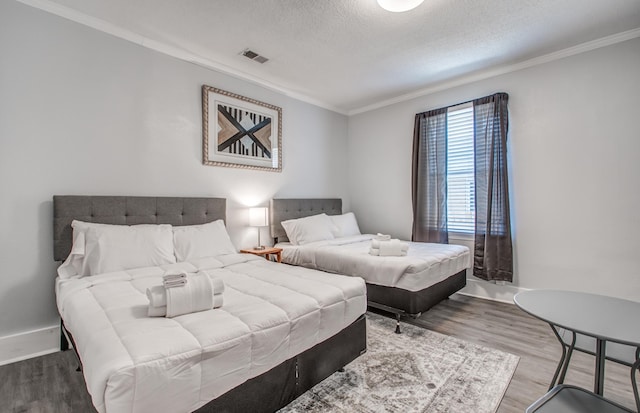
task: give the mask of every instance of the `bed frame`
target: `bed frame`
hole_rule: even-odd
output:
[[[368,305],[373,308],[392,313],[396,316],[396,333],[400,333],[400,321],[402,317],[409,316],[416,317],[464,287],[466,283],[466,269],[434,285],[418,291],[410,291],[402,288],[382,286],[366,283]],[[321,199],[271,199],[270,204],[270,231],[275,243],[289,241],[280,222],[290,219],[294,219],[324,213],[328,215],[337,215],[342,214],[342,200],[337,198],[325,198]]]
[[[197,413],[212,412],[228,413],[235,412],[274,412],[288,404],[309,389],[346,365],[366,351],[366,320],[363,314],[359,319],[332,337],[280,364],[269,371],[247,381],[198,409]],[[196,225],[226,218],[226,198],[137,197],[121,196],[66,196],[53,196],[54,221],[54,260],[63,261],[71,251],[72,241],[71,222],[75,219],[88,222],[123,225],[144,224]],[[61,350],[67,350],[74,339],[61,321]],[[82,365],[74,346],[74,351]]]

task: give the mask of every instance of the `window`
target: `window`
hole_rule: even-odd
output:
[[[474,176],[474,138],[473,105],[470,103],[449,107],[447,111],[447,222],[448,230],[452,232],[469,233],[474,233],[475,223],[475,198],[474,193],[475,189]]]
[[[421,242],[449,243],[449,233],[474,235],[474,275],[485,280],[513,281],[513,262],[507,167],[508,103],[509,94],[501,92],[476,99],[466,104],[437,108],[416,114],[413,138],[412,179],[412,196],[413,218],[412,240]]]

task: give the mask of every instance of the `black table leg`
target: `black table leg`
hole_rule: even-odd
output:
[[[638,390],[637,382],[636,377],[636,370],[640,370],[640,347],[636,351],[636,358],[637,358],[636,362],[632,365],[631,370],[631,378],[633,391],[637,409],[640,411],[640,396]]]
[[[575,346],[576,338],[576,333],[572,331],[572,341],[571,345],[567,345],[562,338],[553,324],[549,324],[556,337],[561,345],[562,349],[562,354],[560,360],[556,369],[551,383],[549,389],[550,391],[557,384],[563,384],[573,351]]]
[[[596,363],[595,368],[594,389],[594,393],[595,393],[601,396],[603,395],[604,387],[605,362],[606,348],[606,340],[598,339],[596,341]]]

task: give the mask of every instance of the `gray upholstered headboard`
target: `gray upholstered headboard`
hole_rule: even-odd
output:
[[[328,215],[338,215],[342,214],[342,199],[327,198],[325,199],[272,199],[270,202],[270,228],[271,236],[278,242],[284,242],[288,240],[285,232],[281,224],[282,221],[304,217],[324,213]]]
[[[72,242],[72,232],[71,223],[74,219],[80,221],[121,225],[150,224],[195,225],[226,218],[226,199],[222,198],[145,197],[117,196],[64,196],[53,196],[54,218],[54,260],[59,261],[65,260],[71,250]]]

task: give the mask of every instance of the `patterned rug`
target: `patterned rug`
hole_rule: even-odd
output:
[[[394,334],[395,320],[368,312],[368,351],[363,355],[345,367],[344,372],[337,372],[317,385],[279,412],[284,413],[311,412],[356,412],[360,413],[397,412],[433,413],[437,412],[466,413],[488,413],[496,411],[516,369],[519,360],[517,356],[484,347],[408,324],[402,323],[402,335]]]

